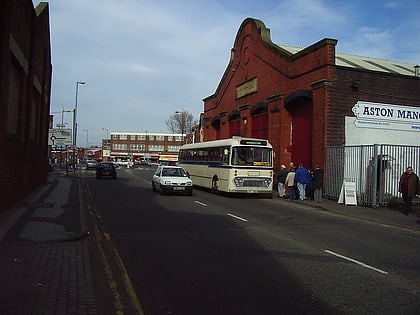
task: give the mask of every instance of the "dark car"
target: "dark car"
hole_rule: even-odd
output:
[[[116,174],[116,170],[114,164],[111,162],[99,162],[96,168],[96,178],[98,179],[102,177],[103,176],[108,176],[114,178],[112,179],[116,179],[117,175]]]

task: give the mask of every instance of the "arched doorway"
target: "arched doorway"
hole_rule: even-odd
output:
[[[313,135],[312,128],[313,122],[312,95],[310,91],[302,90],[304,91],[299,91],[292,94],[286,99],[285,104],[286,109],[291,113],[292,121],[292,127],[291,131],[292,135],[292,160],[296,166],[302,163],[308,169],[312,167],[312,139]]]

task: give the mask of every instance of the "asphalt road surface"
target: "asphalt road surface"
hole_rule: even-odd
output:
[[[93,171],[85,170],[83,183],[90,212],[94,214],[98,229],[109,243],[103,255],[108,269],[122,275],[113,289],[113,299],[121,311],[141,310],[146,314],[362,314],[420,314],[420,238],[418,234],[380,226],[312,208],[304,203],[255,198],[218,195],[195,188],[192,196],[164,195],[152,192],[151,183],[153,168],[119,168],[117,179],[96,179]],[[114,281],[104,281],[105,286]]]

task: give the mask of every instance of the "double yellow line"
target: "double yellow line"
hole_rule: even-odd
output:
[[[116,314],[121,315],[125,313],[144,315],[143,311],[132,284],[121,258],[118,253],[110,236],[106,231],[104,227],[99,225],[97,221],[101,219],[101,217],[94,204],[93,199],[86,180],[82,177],[81,181],[87,209],[92,216],[91,224],[92,226],[93,234],[103,267],[108,285],[112,293],[113,299],[113,303],[115,306]],[[122,294],[126,295],[124,300],[129,300],[129,305],[124,305]],[[117,284],[122,283],[124,288],[122,288]]]

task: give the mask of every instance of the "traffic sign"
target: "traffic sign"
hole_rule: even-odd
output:
[[[49,145],[53,146],[58,145],[71,145],[72,143],[72,139],[71,135],[72,135],[71,129],[49,129],[48,144]]]

